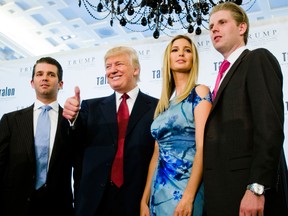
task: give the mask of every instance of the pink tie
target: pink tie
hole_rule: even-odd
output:
[[[124,181],[123,169],[123,165],[124,145],[125,137],[126,133],[126,129],[128,124],[129,118],[129,110],[126,101],[129,97],[125,92],[122,96],[122,100],[119,107],[117,115],[118,125],[118,146],[116,155],[112,166],[111,177],[112,182],[118,187],[121,187]]]
[[[214,89],[212,95],[213,93],[212,97],[213,101],[215,99],[217,92],[219,88],[220,82],[223,76],[223,75],[230,65],[230,62],[226,60],[225,60],[221,63],[220,67],[216,81]]]

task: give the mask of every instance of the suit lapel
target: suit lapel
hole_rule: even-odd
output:
[[[141,91],[139,91],[138,95],[136,100],[132,111],[130,116],[127,128],[126,136],[128,136],[130,132],[131,132],[137,123],[142,117],[145,113],[151,109],[151,106],[148,104],[151,104],[151,101],[147,99]]]
[[[51,154],[51,156],[49,166],[49,171],[53,166],[54,163],[55,165],[55,159],[60,157],[56,156],[61,152],[61,148],[63,148],[63,144],[61,136],[61,132],[62,116],[63,109],[59,104],[58,119],[56,131],[53,147]]]
[[[227,74],[224,78],[220,86],[216,96],[213,102],[212,108],[211,112],[213,110],[217,103],[222,93],[225,89],[225,88],[229,82],[229,81],[233,76],[233,75],[241,62],[242,62],[243,59],[250,51],[247,49],[242,52],[242,53],[235,62],[230,69]]]
[[[103,101],[100,105],[99,108],[103,115],[103,119],[104,118],[106,122],[114,122],[114,124],[109,124],[111,133],[112,133],[113,139],[115,144],[117,144],[117,140],[118,134],[117,136],[118,128],[117,121],[117,117],[116,112],[117,114],[116,107],[116,98],[115,93],[109,96],[105,99]]]
[[[20,111],[19,116],[20,117],[16,118],[16,123],[18,124],[19,132],[19,136],[21,136],[23,141],[23,149],[25,149],[26,153],[27,153],[30,160],[33,164],[35,161],[35,153],[34,142],[33,115],[33,111],[34,103],[33,105],[24,110]]]
[[[113,138],[114,142],[117,144],[118,135],[118,131],[116,105],[115,93],[106,98],[99,107],[103,115],[103,119],[104,117],[106,122],[115,122],[115,124],[110,124],[110,128]],[[140,90],[136,100],[132,111],[129,120],[127,128],[126,136],[128,136],[131,132],[137,123],[142,117],[145,113],[151,109],[151,106],[148,104],[151,104],[151,101],[147,99],[141,91]]]

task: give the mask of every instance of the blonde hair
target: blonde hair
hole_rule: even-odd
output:
[[[117,47],[116,47],[109,49],[106,53],[104,57],[104,61],[106,64],[107,59],[114,56],[126,54],[129,56],[131,65],[135,68],[138,68],[140,72],[140,68],[141,70],[139,59],[136,50],[130,47],[123,46],[119,46]],[[140,73],[137,76],[137,81],[139,81],[140,77]]]
[[[232,2],[226,2],[217,5],[213,7],[210,13],[210,18],[211,16],[211,15],[219,11],[224,10],[230,11],[233,18],[236,22],[238,27],[241,23],[246,23],[247,27],[247,29],[245,33],[244,34],[244,42],[246,45],[248,41],[249,27],[249,19],[246,13],[241,7],[236,4]]]
[[[193,88],[194,87],[195,87],[198,76],[199,58],[197,49],[195,45],[192,41],[191,38],[185,35],[176,35],[167,46],[164,53],[163,63],[162,76],[162,89],[161,96],[160,98],[154,114],[154,118],[155,118],[161,113],[167,109],[168,109],[170,99],[175,90],[175,83],[171,69],[170,62],[170,55],[172,46],[174,42],[175,41],[179,39],[185,39],[191,44],[192,50],[192,66],[190,70],[188,80],[186,86],[184,90],[176,99],[176,103],[178,103],[187,98]]]

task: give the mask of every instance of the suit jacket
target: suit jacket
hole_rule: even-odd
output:
[[[35,181],[36,167],[34,141],[33,122],[33,110],[34,104],[30,107],[3,115],[0,124],[0,212],[0,216],[29,216],[31,201],[35,189]],[[73,215],[73,198],[71,184],[72,160],[72,154],[71,147],[62,140],[61,130],[59,128],[62,121],[62,113],[63,109],[59,106],[59,113],[57,131],[55,137],[55,141],[50,161],[45,190],[45,197],[43,197],[48,207],[44,209],[42,215]]]
[[[267,188],[272,188],[266,192],[265,210],[275,209],[273,205],[281,203],[279,185],[281,182],[287,185],[287,176],[286,182],[282,181],[283,177],[287,175],[287,169],[282,166],[285,162],[284,157],[280,157],[283,147],[284,134],[283,127],[284,118],[283,95],[282,91],[283,79],[280,66],[276,58],[267,49],[257,49],[253,51],[245,50],[232,66],[223,80],[213,104],[210,115],[207,120],[205,131],[204,148],[204,169],[205,203],[208,215],[234,216],[238,214],[241,200],[246,190],[246,186],[251,183],[258,183],[263,185]],[[266,215],[271,215],[266,212]]]
[[[74,130],[70,131],[70,135],[76,137],[72,139],[80,142],[80,144],[85,146],[83,157],[82,173],[79,191],[76,196],[76,215],[81,216],[94,216],[97,209],[102,198],[105,187],[110,178],[112,164],[117,150],[117,136],[118,129],[115,93],[107,97],[86,100],[82,101],[80,113],[76,121]],[[122,208],[118,210],[120,215],[139,215],[140,209],[140,202],[145,185],[150,160],[153,153],[154,145],[154,141],[150,131],[150,126],[153,120],[154,111],[158,100],[140,92],[139,92],[130,116],[127,128],[124,147],[124,183],[121,188]],[[78,140],[82,137],[82,142]]]

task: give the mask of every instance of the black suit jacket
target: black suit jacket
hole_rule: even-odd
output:
[[[3,115],[0,124],[0,216],[29,216],[30,206],[35,186],[35,181],[36,167],[34,141],[33,122],[33,106]],[[59,106],[59,113],[57,131],[55,137],[55,141],[50,161],[45,190],[45,197],[43,197],[47,206],[40,215],[73,215],[73,200],[71,184],[72,160],[72,153],[70,145],[63,142],[61,132],[59,128],[62,121],[62,113],[63,109]]]
[[[233,65],[223,80],[213,104],[211,112],[206,123],[204,145],[204,170],[205,202],[208,215],[234,216],[238,214],[241,200],[246,190],[246,186],[251,183],[258,183],[263,185],[267,188],[271,188],[266,194],[265,211],[273,210],[277,211],[275,206],[281,202],[279,197],[283,195],[279,188],[280,181],[287,185],[287,177],[285,182],[278,179],[283,173],[286,177],[287,172],[287,168],[283,168],[284,156],[280,161],[280,156],[283,149],[284,132],[283,127],[284,115],[282,85],[283,79],[280,66],[277,60],[268,50],[262,49],[257,49],[253,51],[245,50]],[[271,215],[266,212],[266,215]]]
[[[96,99],[84,100],[81,105],[80,113],[76,121],[75,128],[69,132],[73,139],[85,146],[83,158],[83,162],[82,173],[79,191],[76,196],[76,215],[81,216],[94,216],[97,209],[102,198],[105,187],[110,178],[111,168],[117,149],[117,133],[118,129],[117,122],[115,93],[110,96]],[[125,139],[124,150],[124,183],[121,189],[121,197],[123,202],[119,211],[119,215],[139,215],[140,209],[140,202],[145,185],[148,169],[154,146],[154,140],[151,135],[150,128],[153,118],[155,108],[158,100],[140,92],[139,92],[130,116]],[[79,136],[82,141],[79,141]]]

